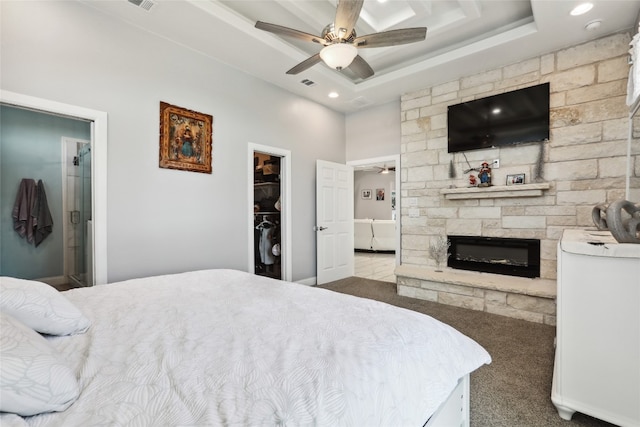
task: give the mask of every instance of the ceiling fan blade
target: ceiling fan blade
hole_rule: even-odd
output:
[[[316,54],[295,66],[286,72],[286,74],[294,75],[306,70],[307,69],[320,62],[321,62],[320,54]]]
[[[335,20],[334,25],[334,31],[339,38],[346,39],[350,36],[359,17],[363,4],[364,0],[338,0]]]
[[[260,21],[256,21],[255,28],[273,33],[282,36],[290,37],[305,41],[308,41],[318,43],[324,45],[328,42],[321,37],[317,36],[293,29],[286,27]]]
[[[366,61],[358,54],[348,68],[361,78],[364,79],[368,78],[374,75],[374,71]]]
[[[411,43],[425,40],[427,29],[426,27],[419,27],[417,28],[410,28],[393,30],[366,35],[358,37],[354,40],[353,44],[360,48],[384,47]]]

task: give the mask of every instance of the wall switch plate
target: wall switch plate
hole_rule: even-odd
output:
[[[409,198],[408,201],[409,206],[416,206],[418,205],[418,201],[417,198],[413,197],[411,198]]]
[[[500,167],[500,160],[498,159],[494,159],[492,163],[492,168],[495,168],[496,169]]]
[[[418,208],[412,208],[408,210],[409,216],[411,218],[416,218],[420,217],[420,209]]]

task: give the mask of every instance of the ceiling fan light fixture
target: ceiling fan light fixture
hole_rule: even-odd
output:
[[[351,44],[347,43],[336,43],[324,47],[320,52],[321,59],[330,67],[334,69],[340,70],[349,66],[357,55],[357,48]]]

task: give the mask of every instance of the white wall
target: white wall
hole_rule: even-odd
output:
[[[5,90],[107,112],[108,116],[108,282],[135,277],[205,268],[247,268],[247,185],[247,144],[251,142],[288,149],[292,151],[293,281],[315,276],[315,235],[312,230],[315,216],[315,160],[345,162],[345,120],[343,115],[298,97],[209,58],[123,23],[77,2],[3,2],[1,6],[1,88]],[[159,108],[160,100],[213,116],[213,174],[207,174],[158,168]]]
[[[395,188],[395,171],[388,174],[381,174],[376,172],[362,171],[354,171],[354,216],[358,219],[369,219],[388,220],[392,219],[392,210],[391,206],[392,196],[392,192]],[[372,199],[362,199],[362,190],[366,189],[372,191]],[[376,200],[376,191],[381,188],[384,189],[384,200]]]
[[[346,136],[347,140],[346,153],[346,160],[350,161],[374,158],[400,154],[401,140],[401,125],[400,100],[398,100],[347,115],[346,123]]]

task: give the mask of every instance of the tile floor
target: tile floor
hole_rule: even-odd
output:
[[[394,275],[395,263],[395,253],[377,253],[361,252],[355,251],[355,276],[376,280],[396,283],[396,276]]]

